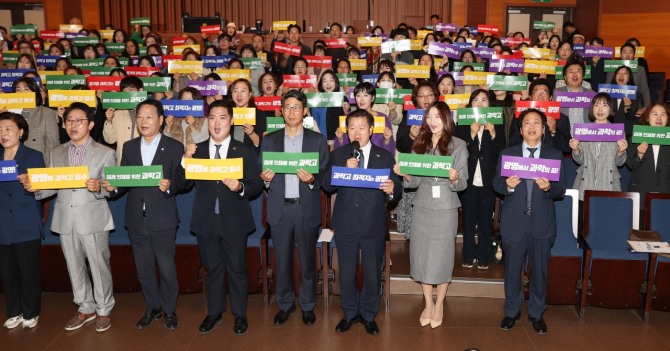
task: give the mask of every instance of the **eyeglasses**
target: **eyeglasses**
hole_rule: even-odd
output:
[[[74,125],[77,126],[81,126],[85,120],[86,121],[88,120],[84,118],[81,119],[69,119],[65,120],[65,125],[69,127]]]
[[[293,112],[297,112],[302,110],[303,108],[302,106],[296,105],[285,105],[287,106],[283,106],[283,110]]]

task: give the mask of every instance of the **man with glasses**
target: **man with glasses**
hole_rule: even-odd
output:
[[[321,199],[321,186],[326,168],[329,162],[328,149],[325,136],[303,127],[303,118],[308,114],[307,99],[303,92],[292,90],[282,97],[282,109],[286,127],[264,137],[261,148],[262,152],[304,153],[308,152],[319,153],[319,174],[311,174],[300,168],[296,174],[277,174],[269,169],[262,170],[261,177],[267,189],[267,221],[270,227],[276,260],[277,280],[276,298],[279,309],[274,318],[274,324],[284,324],[295,309],[295,294],[293,290],[293,274],[292,265],[293,251],[296,243],[301,267],[301,285],[299,295],[303,324],[310,325],[316,322],[316,317],[313,311],[316,303],[315,291],[316,267],[316,253],[315,248],[321,225],[322,212]]]
[[[41,200],[57,194],[58,199],[55,203],[54,214],[51,230],[59,235],[68,270],[74,296],[74,302],[79,306],[77,314],[65,324],[65,330],[70,331],[77,330],[88,322],[96,320],[96,331],[103,332],[111,327],[110,313],[115,304],[113,295],[109,245],[109,231],[114,229],[114,223],[106,199],[109,194],[101,185],[104,167],[115,166],[115,154],[113,150],[94,141],[89,135],[94,126],[94,111],[83,103],[75,102],[64,111],[64,126],[71,141],[55,147],[51,150],[50,167],[87,166],[89,175],[85,188],[53,190],[42,190],[34,192],[36,199]],[[27,177],[23,185],[28,191],[32,191],[30,181]],[[89,272],[94,282],[89,281]]]

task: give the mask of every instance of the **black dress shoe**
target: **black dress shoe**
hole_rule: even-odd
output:
[[[375,321],[374,320],[370,321],[362,320],[362,322],[364,326],[367,333],[371,335],[375,335],[379,334],[379,328]]]
[[[274,324],[283,324],[288,321],[289,318],[292,313],[296,310],[296,306],[293,306],[287,310],[282,310],[280,309],[276,314],[274,318]]]
[[[219,314],[215,316],[209,316],[211,315],[206,316],[204,320],[202,322],[199,327],[199,332],[202,334],[206,334],[210,332],[214,327],[214,326],[220,322],[222,318],[222,314]]]
[[[547,334],[548,330],[547,326],[542,317],[538,318],[529,318],[530,321],[535,332],[541,335]]]
[[[246,318],[242,317],[236,317],[234,321],[233,329],[235,335],[244,335],[246,332],[248,328],[248,323]]]
[[[350,319],[344,318],[337,324],[336,328],[336,332],[345,332],[349,330],[353,324],[359,323],[361,321],[360,316],[356,316],[356,317]]]
[[[171,330],[175,330],[179,324],[179,320],[176,314],[173,312],[174,313],[164,314],[164,324],[166,329]]]
[[[152,310],[148,309],[136,324],[136,328],[141,330],[146,328],[150,326],[155,320],[161,318],[162,314],[160,310]]]
[[[509,330],[513,328],[516,323],[516,322],[520,320],[520,312],[515,316],[513,317],[505,316],[501,322],[500,327],[500,329],[505,330]]]
[[[316,316],[312,309],[311,311],[303,311],[302,314],[302,320],[305,325],[310,325],[314,324],[316,320]]]

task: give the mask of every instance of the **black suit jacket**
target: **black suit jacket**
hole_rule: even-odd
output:
[[[309,185],[303,182],[299,181],[299,189],[301,205],[304,217],[304,224],[311,226],[317,226],[321,225],[322,214],[321,197],[321,186],[329,161],[328,147],[324,136],[319,133],[303,128],[302,152],[319,152],[319,173],[314,175],[315,180],[311,190]],[[269,225],[273,226],[279,223],[285,196],[285,178],[284,174],[275,174],[275,175],[267,190],[267,221]],[[262,152],[266,151],[275,152],[284,152],[284,146],[285,128],[266,135],[261,148]]]
[[[226,159],[243,158],[243,179],[240,180],[244,187],[243,196],[232,191],[220,181],[199,180],[195,181],[188,181],[189,185],[195,184],[195,195],[192,214],[191,231],[201,237],[211,237],[217,234],[214,228],[220,227],[213,225],[211,220],[214,215],[216,199],[219,200],[219,215],[225,233],[247,234],[255,230],[255,224],[249,204],[249,200],[255,197],[261,192],[263,184],[258,171],[256,154],[250,148],[238,141],[232,139],[226,155]],[[209,139],[198,144],[193,158],[200,159],[210,159],[209,144]]]
[[[130,230],[139,230],[143,225],[145,218],[148,228],[152,231],[158,231],[176,228],[179,222],[175,195],[180,191],[186,188],[186,183],[184,179],[184,170],[180,164],[184,153],[184,146],[176,140],[162,135],[157,150],[151,165],[161,165],[163,169],[163,179],[170,179],[170,190],[164,193],[157,187],[150,187],[120,188],[115,192],[119,195],[128,192],[125,215],[125,227]],[[123,154],[120,166],[143,166],[140,146],[142,137],[137,137],[126,142],[123,146]],[[142,215],[146,211],[146,218]]]
[[[467,181],[468,187],[472,186],[477,164],[479,160],[482,177],[482,182],[486,191],[490,193],[493,193],[492,182],[495,175],[498,158],[500,151],[504,148],[505,144],[504,125],[494,125],[496,135],[495,139],[491,139],[491,133],[485,130],[482,135],[481,148],[479,145],[479,136],[476,134],[474,140],[471,136],[469,125],[456,126],[456,136],[466,142],[468,153],[468,172],[469,176]]]
[[[556,133],[552,136],[547,125],[545,128],[543,140],[543,145],[548,144],[559,150],[565,154],[570,154],[572,150],[569,146],[569,140],[572,138],[571,133],[569,117],[565,114],[561,114],[560,117],[556,122]],[[514,118],[511,124],[509,134],[509,141],[508,146],[518,145],[522,143],[522,138],[520,132],[519,118]]]
[[[656,168],[654,164],[653,148],[650,144],[642,159],[638,158],[637,153],[637,148],[640,144],[631,144],[628,148],[628,153],[626,162],[631,171],[631,176],[628,191],[641,193],[641,203],[644,204],[643,200],[646,193],[651,192],[670,193],[670,146],[660,145]]]
[[[642,98],[640,94],[637,92],[635,99],[631,100],[631,107],[628,112],[625,111],[625,107],[623,101],[621,101],[621,107],[619,107],[618,100],[613,98],[612,101],[614,109],[614,123],[623,123],[625,126],[625,132],[627,140],[632,134],[633,127],[639,119],[635,115],[639,108],[639,104]]]
[[[384,237],[387,233],[388,229],[387,225],[386,206],[387,195],[379,189],[373,189],[342,187],[331,186],[332,166],[346,167],[346,160],[351,158],[352,150],[351,143],[334,150],[331,154],[330,163],[323,186],[326,191],[337,191],[332,220],[332,229],[340,236],[359,235],[363,237]],[[390,169],[390,179],[394,182],[393,201],[398,201],[402,195],[402,185],[400,179],[392,170],[395,163],[394,155],[372,143],[367,169]]]

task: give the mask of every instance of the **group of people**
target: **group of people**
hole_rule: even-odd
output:
[[[125,220],[147,309],[135,326],[142,330],[161,317],[167,330],[177,328],[178,283],[175,262],[175,236],[179,221],[176,203],[178,194],[196,188],[190,231],[196,236],[206,277],[207,314],[198,330],[207,334],[220,322],[226,309],[226,276],[228,280],[234,334],[247,332],[247,277],[244,254],[247,236],[256,230],[251,203],[261,195],[267,198],[267,222],[275,249],[277,277],[275,324],[284,324],[296,309],[296,293],[305,325],[315,324],[315,246],[322,224],[321,192],[336,193],[331,223],[338,251],[343,318],[334,329],[343,333],[359,322],[370,335],[380,333],[374,317],[378,314],[381,272],[389,209],[397,214],[398,225],[410,238],[411,277],[421,283],[426,304],[418,321],[435,329],[442,324],[445,297],[453,273],[459,207],[463,214],[463,268],[487,270],[492,257],[492,215],[496,196],[504,198],[500,223],[505,266],[505,306],[501,329],[510,330],[520,318],[522,266],[527,255],[533,271],[528,316],[536,333],[548,332],[543,317],[546,308],[547,268],[556,231],[553,201],[562,198],[567,187],[584,190],[622,190],[618,168],[626,164],[632,173],[629,191],[668,192],[668,146],[629,143],[634,124],[668,127],[668,106],[651,102],[643,59],[634,73],[627,65],[605,75],[602,58],[583,58],[572,49],[584,39],[570,22],[565,24],[567,39],[540,33],[534,46],[548,48],[563,67],[564,80],[547,74],[529,75],[529,89],[519,92],[489,89],[487,85],[462,85],[455,80],[456,73],[474,69],[476,63],[488,67],[488,60],[464,47],[459,60],[428,54],[430,42],[463,42],[494,49],[498,54],[510,54],[528,43],[512,49],[487,32],[474,37],[467,26],[454,33],[434,31],[424,36],[422,49],[381,54],[380,47],[329,48],[324,41],[316,41],[311,49],[300,41],[301,27],[293,24],[274,38],[267,49],[264,36],[254,35],[248,44],[237,38],[234,24],[214,38],[202,37],[202,52],[185,49],[182,59],[200,61],[202,56],[234,56],[222,69],[244,69],[242,58],[266,57],[262,67],[250,69],[250,79],[239,78],[227,83],[227,94],[204,95],[189,82],[222,80],[216,71],[172,75],[172,89],[152,93],[134,109],[104,109],[99,96],[96,109],[81,103],[48,107],[45,87],[34,80],[45,67],[36,67],[32,37],[1,44],[21,51],[14,68],[28,70],[12,84],[12,92],[34,92],[37,108],[0,112],[3,159],[17,161],[17,181],[0,182],[0,200],[8,206],[0,214],[0,261],[7,305],[6,328],[34,328],[40,315],[39,247],[43,236],[41,200],[56,196],[51,231],[59,234],[78,310],[64,328],[73,331],[94,320],[97,332],[109,330],[114,302],[108,241],[114,226],[106,199],[127,195]],[[111,42],[125,44],[124,53],[109,53],[95,29],[86,33],[100,39],[100,45],[75,49],[66,38],[41,49],[61,57],[52,68],[68,74],[83,74],[67,57],[104,58],[111,75],[121,75],[120,92],[144,91],[143,80],[125,73],[119,61],[136,59],[139,67],[157,67],[154,57],[164,55],[161,37],[142,25],[129,38],[123,29],[115,32]],[[561,108],[560,119],[536,109],[527,109],[515,118],[515,100],[550,101],[558,91],[583,92],[604,83],[637,86],[637,98],[614,99],[604,92],[594,95],[589,108]],[[563,169],[559,181],[501,175],[502,156],[561,160],[568,153],[579,165],[575,184],[566,184]],[[79,166],[88,166],[89,174],[85,189],[35,190],[26,174],[28,168]],[[187,158],[214,159],[243,158],[243,179],[186,180],[184,163]],[[105,179],[103,168],[111,166],[161,166],[164,174],[157,187],[114,187]],[[319,172],[278,173],[262,168],[258,158],[265,152],[318,153]],[[394,158],[399,152],[453,157],[452,169],[437,178],[403,173]],[[504,115],[502,124],[487,122],[458,125],[445,98],[456,93],[470,93],[466,108],[501,107]],[[389,169],[389,177],[376,189],[332,185],[333,167]],[[624,123],[627,136],[616,142],[580,142],[571,136],[575,123]],[[411,89],[411,105],[424,111],[421,125],[410,125],[402,102],[376,103],[377,89]],[[205,101],[205,115],[178,118],[165,112],[162,103],[173,99]],[[395,65],[415,63],[430,66],[430,78],[396,78]],[[402,23],[386,36],[382,27],[373,27],[371,35],[395,40],[416,39],[418,30]],[[349,59],[366,58],[366,73],[378,75],[372,84],[358,74],[356,84],[343,84],[345,75],[353,73]],[[343,102],[324,107],[309,107],[306,93],[344,93]],[[317,75],[317,88],[294,88],[284,85],[284,75]],[[233,117],[235,108],[255,108],[255,124],[236,124]],[[293,247],[297,247],[301,270],[301,288],[294,292],[292,277]],[[257,107],[254,97],[279,97],[282,106],[266,112]],[[622,60],[633,60],[639,42],[633,37],[619,48]],[[333,67],[310,67],[305,56],[331,56]],[[274,52],[278,42],[300,46],[300,56]],[[268,134],[267,117],[283,117],[285,127]],[[337,23],[330,24],[330,38],[340,38],[343,27]],[[359,290],[356,276],[360,259],[365,277]],[[383,131],[375,132],[375,118],[384,119]],[[143,42],[148,56],[139,57],[139,42]],[[602,46],[602,40],[594,37],[587,45]],[[187,35],[185,42],[195,44],[201,40]],[[151,76],[169,76],[164,68]],[[432,27],[440,23],[439,16],[432,16]],[[584,80],[589,66],[592,81]],[[345,114],[344,129],[338,119]]]

